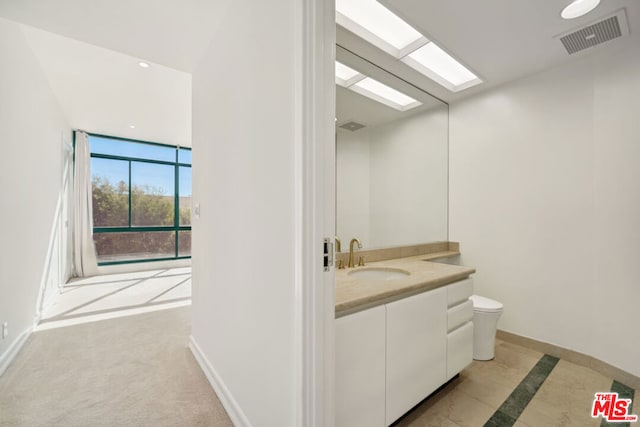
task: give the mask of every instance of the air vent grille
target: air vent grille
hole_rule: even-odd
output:
[[[340,128],[352,131],[356,131],[365,127],[365,125],[358,123],[354,121],[350,121],[339,125]]]
[[[611,17],[588,26],[560,38],[560,39],[568,53],[572,54],[597,45],[616,38],[620,37],[622,34],[617,15]]]

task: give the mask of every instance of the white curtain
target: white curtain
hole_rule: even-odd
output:
[[[97,261],[93,238],[92,193],[90,163],[90,156],[88,136],[85,132],[75,131],[74,194],[74,227],[73,231],[74,249],[74,268],[76,277],[85,277],[98,274]]]

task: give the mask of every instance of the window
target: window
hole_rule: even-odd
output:
[[[89,135],[91,158],[94,240],[99,265],[106,265],[135,262],[191,258],[191,149],[159,144],[95,135]]]

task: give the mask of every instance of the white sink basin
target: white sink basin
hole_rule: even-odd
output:
[[[367,268],[363,268],[351,271],[347,274],[353,278],[365,280],[373,280],[386,281],[402,279],[409,276],[410,272],[400,269],[394,268],[372,267]]]

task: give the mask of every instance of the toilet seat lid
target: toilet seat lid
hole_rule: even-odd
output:
[[[489,312],[497,312],[503,310],[503,304],[499,302],[486,297],[481,296],[477,295],[473,295],[469,298],[473,303],[473,307],[474,311]]]

